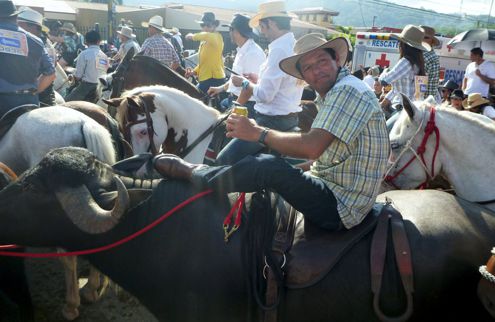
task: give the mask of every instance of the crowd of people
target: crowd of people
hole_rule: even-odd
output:
[[[186,34],[184,39],[199,42],[197,67],[185,69],[185,77],[197,77],[197,87],[206,95],[215,96],[225,92],[229,95],[217,107],[224,112],[235,103],[248,107],[248,117],[231,114],[227,120],[227,136],[233,140],[219,153],[216,167],[189,164],[175,156],[159,154],[154,161],[155,168],[164,175],[187,180],[225,192],[236,191],[252,191],[266,187],[278,192],[311,221],[326,229],[333,230],[348,229],[360,223],[372,207],[384,174],[390,149],[385,120],[396,116],[401,109],[401,94],[413,100],[432,96],[442,106],[479,113],[495,120],[495,109],[490,105],[489,86],[495,83],[495,67],[492,62],[484,60],[482,48],[473,48],[462,87],[450,80],[441,84],[439,59],[433,48],[439,44],[434,29],[427,26],[406,25],[401,33],[392,36],[399,41],[400,60],[394,65],[383,70],[378,66],[363,67],[361,79],[354,77],[347,67],[351,46],[347,38],[338,37],[328,41],[322,34],[310,33],[297,39],[291,29],[292,16],[286,9],[284,0],[262,3],[254,17],[236,13],[228,26],[231,39],[237,46],[230,77],[226,78],[223,55],[224,45],[222,36],[217,30],[220,23],[213,12],[205,12],[198,22],[202,32]],[[122,23],[118,31],[119,49],[112,58],[100,49],[101,36],[97,30],[91,30],[82,37],[71,22],[60,26],[60,34],[43,33],[43,16],[28,8],[16,9],[11,0],[1,0],[0,5],[0,28],[27,43],[28,50],[2,45],[0,79],[1,114],[21,104],[40,104],[53,105],[53,90],[50,86],[55,78],[55,63],[65,66],[75,65],[74,77],[78,83],[65,100],[87,100],[90,94],[95,92],[98,77],[120,62],[132,47],[136,53],[152,57],[174,70],[184,67],[183,39],[178,29],[166,30],[162,16],[153,16],[145,24],[149,37],[139,46],[130,23]],[[290,132],[297,127],[304,84],[308,84],[318,94],[315,101],[319,111],[308,133]],[[254,28],[269,41],[267,53],[256,43]],[[288,164],[280,155],[309,160],[297,167]],[[418,82],[421,77],[427,82],[418,93]],[[52,41],[57,43],[58,55],[54,51]],[[268,148],[274,152],[270,155],[262,154]]]

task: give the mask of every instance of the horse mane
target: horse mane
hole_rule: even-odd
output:
[[[456,122],[459,122],[459,126],[461,129],[464,125],[468,125],[476,127],[486,132],[490,135],[495,135],[495,123],[491,120],[485,116],[467,111],[457,111],[456,109],[448,107],[437,107],[436,109],[443,114],[447,114],[456,120]]]

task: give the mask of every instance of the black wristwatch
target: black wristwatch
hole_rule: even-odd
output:
[[[259,142],[262,146],[266,147],[266,145],[265,140],[267,135],[269,131],[268,127],[267,129],[266,127],[261,133],[258,139],[258,144]]]

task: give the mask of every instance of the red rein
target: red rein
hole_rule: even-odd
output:
[[[431,164],[431,176],[426,172],[426,180],[418,186],[419,189],[423,189],[427,187],[429,180],[435,177],[435,171],[434,166],[436,158],[437,153],[439,148],[440,136],[439,130],[436,125],[435,120],[436,110],[432,106],[430,113],[430,118],[426,125],[425,129],[425,133],[423,137],[422,141],[420,145],[416,151],[425,167],[427,168],[426,162],[424,156],[426,149],[426,144],[428,139],[431,134],[435,133],[436,140],[434,153]],[[392,185],[397,188],[393,182],[415,159],[417,157],[413,155],[409,161],[398,171],[394,175],[390,176],[386,176],[384,180]]]

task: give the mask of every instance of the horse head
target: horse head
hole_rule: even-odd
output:
[[[160,150],[161,143],[167,138],[168,128],[167,119],[163,112],[158,109],[155,100],[157,94],[146,92],[126,93],[120,98],[116,98],[103,101],[106,103],[117,108],[116,118],[119,124],[121,130],[124,134],[124,138],[131,143],[134,153],[138,154],[150,151],[155,154]]]
[[[433,103],[429,100],[421,102],[417,106],[404,95],[402,95],[403,105],[403,111],[394,125],[390,133],[391,153],[389,161],[390,165],[386,176],[385,181],[397,188],[404,189],[413,189],[427,182],[440,172],[441,165],[437,157],[436,162],[432,162],[437,153],[438,149],[433,139],[428,139],[433,133],[436,124],[431,119]]]

